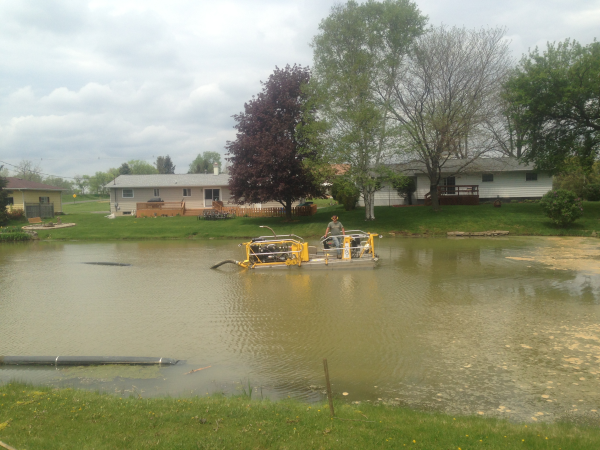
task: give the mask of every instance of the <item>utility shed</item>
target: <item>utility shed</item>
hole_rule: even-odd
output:
[[[36,182],[24,180],[20,178],[12,177],[7,177],[8,182],[7,187],[9,203],[8,208],[11,208],[24,210],[26,217],[40,217],[45,218],[52,217],[57,213],[62,213],[62,192],[67,190],[67,189]]]

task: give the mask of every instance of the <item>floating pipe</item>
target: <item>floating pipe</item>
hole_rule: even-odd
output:
[[[117,266],[131,266],[131,264],[126,263],[122,263],[104,262],[85,262],[82,264],[98,265]]]
[[[99,365],[113,364],[132,365],[174,365],[180,361],[170,358],[148,357],[121,357],[89,356],[0,356],[0,365],[53,365],[76,366]]]
[[[239,265],[239,262],[234,260],[224,260],[212,266],[211,265],[211,269],[215,269],[221,266],[222,265],[229,263],[231,264],[235,264]]]

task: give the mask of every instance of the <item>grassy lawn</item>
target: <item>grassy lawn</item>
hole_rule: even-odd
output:
[[[600,232],[600,202],[584,202],[584,217],[568,227],[560,228],[554,225],[543,214],[538,203],[519,203],[503,204],[501,208],[495,208],[490,204],[475,206],[447,206],[438,212],[422,206],[396,208],[392,207],[376,207],[375,214],[377,219],[373,222],[364,222],[364,208],[347,212],[340,206],[320,208],[315,216],[301,217],[289,222],[282,218],[239,218],[220,221],[210,221],[198,220],[194,217],[150,218],[119,217],[115,219],[108,219],[102,214],[92,214],[91,211],[108,211],[108,203],[96,202],[71,205],[65,208],[66,215],[61,217],[62,223],[73,222],[78,225],[71,228],[38,231],[40,238],[98,240],[123,239],[170,239],[243,238],[267,233],[257,227],[263,224],[272,227],[279,234],[296,234],[303,237],[318,237],[323,234],[332,214],[337,214],[347,230],[358,229],[385,234],[394,232],[405,235],[445,236],[448,231],[470,231],[507,230],[512,235],[556,235],[589,236],[595,231]],[[24,225],[14,222],[9,225]]]
[[[408,448],[413,449],[596,449],[600,448],[600,431],[597,426],[579,426],[572,424],[521,424],[476,416],[451,416],[362,403],[358,405],[338,401],[335,405],[336,419],[330,418],[327,402],[308,404],[295,401],[276,402],[253,400],[247,395],[237,397],[209,396],[201,398],[124,398],[92,392],[67,389],[52,389],[12,383],[0,387],[0,441],[18,449],[118,449],[141,448],[180,449],[229,449],[233,448],[248,449],[281,448],[290,449]]]
[[[98,200],[102,199],[106,200],[110,199],[108,194],[77,194],[77,196],[74,200],[73,194],[66,194],[66,193],[62,195],[62,201],[63,205],[66,203],[73,203],[73,201],[81,201]]]
[[[104,200],[98,200],[81,203],[63,203],[63,213],[68,214],[77,214],[93,212],[100,211],[104,211],[107,216],[110,212],[110,204],[108,199]]]

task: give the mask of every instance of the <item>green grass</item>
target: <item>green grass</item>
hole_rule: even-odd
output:
[[[335,405],[336,419],[331,419],[326,401],[316,404],[308,404],[290,400],[277,402],[250,399],[246,396],[233,397],[213,396],[190,398],[122,398],[110,395],[71,389],[52,389],[12,383],[0,387],[0,441],[20,450],[31,449],[153,449],[261,449],[270,448],[293,449],[370,449],[388,448],[431,449],[600,449],[600,431],[597,426],[580,426],[573,424],[519,424],[497,419],[469,416],[452,416],[363,403],[358,405],[337,401]]]
[[[537,235],[544,236],[555,235],[590,236],[594,230],[600,233],[600,202],[584,202],[584,216],[573,224],[565,228],[559,228],[544,216],[538,203],[517,203],[505,204],[500,208],[495,208],[490,204],[475,206],[447,206],[437,213],[430,208],[421,206],[397,208],[391,207],[375,207],[376,221],[364,222],[364,208],[347,212],[340,206],[320,208],[315,216],[301,217],[289,222],[282,218],[239,218],[219,221],[198,220],[194,217],[150,218],[119,217],[109,220],[102,214],[91,214],[90,211],[99,211],[106,207],[107,203],[89,203],[71,205],[73,209],[62,218],[63,223],[73,222],[78,225],[71,228],[42,230],[38,232],[40,238],[94,240],[137,239],[173,239],[244,238],[269,233],[258,228],[259,224],[270,226],[279,234],[296,234],[305,238],[322,236],[332,215],[337,214],[347,230],[356,229],[381,233],[387,236],[391,232],[402,235],[445,236],[448,231],[460,231],[471,232],[495,230],[507,230],[512,235]],[[9,225],[24,225],[20,222]]]
[[[73,194],[69,194],[63,193],[62,198],[62,203],[64,204],[69,202],[73,203],[74,199],[76,201],[98,200],[102,199],[106,200],[110,199],[108,194],[77,194],[77,198],[73,199]]]
[[[107,216],[110,212],[110,204],[108,199],[104,200],[94,201],[82,203],[63,203],[63,213],[68,214],[76,214],[99,211],[105,211]]]

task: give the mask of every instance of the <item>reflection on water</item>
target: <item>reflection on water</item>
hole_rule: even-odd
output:
[[[374,270],[302,272],[295,267],[282,271],[246,272],[230,265],[210,271],[211,264],[224,259],[240,259],[240,250],[234,242],[40,243],[1,246],[0,256],[0,355],[94,355],[163,356],[187,361],[179,366],[159,368],[0,368],[0,382],[16,379],[145,395],[200,395],[214,391],[235,392],[248,382],[273,399],[288,396],[322,401],[321,389],[308,387],[323,385],[322,359],[327,357],[335,393],[349,392],[348,401],[379,401],[455,413],[484,414],[523,420],[553,420],[566,417],[597,417],[600,399],[600,308],[600,247],[597,240],[570,238],[497,238],[493,239],[385,239],[380,242],[381,264]],[[82,262],[119,262],[132,266],[87,265]],[[191,370],[207,366],[211,368],[189,374]]]

